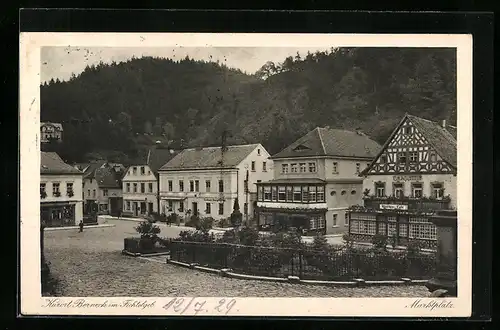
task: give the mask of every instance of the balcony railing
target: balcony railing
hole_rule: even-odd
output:
[[[445,210],[450,209],[450,198],[446,197],[441,199],[421,198],[414,198],[406,197],[402,198],[390,197],[378,197],[370,196],[364,198],[364,207],[366,208],[379,210],[388,209],[397,209],[400,207],[409,210]]]

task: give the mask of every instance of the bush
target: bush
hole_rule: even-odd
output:
[[[209,234],[208,232],[197,231],[193,231],[190,230],[186,231],[182,231],[179,233],[179,237],[177,240],[181,241],[194,242],[215,242],[215,238],[213,234]]]
[[[229,218],[222,218],[217,221],[217,227],[222,228],[226,228],[230,226],[230,222]]]
[[[180,218],[178,214],[174,213],[170,213],[166,218],[166,220],[167,224],[172,225],[170,224],[176,223],[178,224],[180,222]]]
[[[344,243],[344,247],[348,250],[352,249],[354,244],[354,239],[348,234],[350,233],[345,233],[342,237]]]
[[[204,232],[209,232],[213,227],[213,225],[215,221],[215,219],[211,217],[205,217],[200,219],[196,228],[196,229],[201,231]]]
[[[249,227],[243,227],[237,232],[237,236],[240,244],[245,245],[252,246],[256,246],[259,239],[259,233],[256,229]]]
[[[239,238],[237,235],[235,230],[227,230],[226,232],[225,230],[221,238],[218,239],[217,242],[222,243],[238,244],[239,242]]]
[[[156,242],[158,235],[161,231],[161,230],[156,224],[155,226],[152,222],[146,221],[142,221],[135,229],[141,236],[141,238],[146,238],[150,239],[153,243]]]
[[[200,224],[200,217],[197,215],[191,215],[191,216],[187,218],[185,225],[189,227],[198,228]]]
[[[387,238],[385,235],[377,234],[375,235],[374,235],[371,242],[372,242],[374,248],[378,250],[386,250],[387,242],[388,239]]]

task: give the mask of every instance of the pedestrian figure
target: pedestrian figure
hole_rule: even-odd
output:
[[[83,232],[83,226],[84,228],[83,220],[81,220],[79,224],[79,232]]]
[[[120,219],[122,212],[122,210],[119,210],[118,213],[118,219]]]

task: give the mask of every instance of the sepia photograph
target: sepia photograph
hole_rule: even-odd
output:
[[[351,315],[356,304],[345,298],[367,298],[377,315],[385,309],[375,298],[399,298],[399,313],[416,316],[470,309],[472,197],[470,178],[471,119],[471,42],[467,36],[429,38],[429,46],[425,46],[426,37],[397,36],[383,43],[385,37],[350,35],[283,37],[276,35],[177,36],[134,34],[135,38],[94,34],[46,34],[38,36],[34,32],[31,40],[40,40],[27,68],[33,80],[20,117],[32,132],[21,137],[38,154],[20,158],[31,183],[39,182],[39,207],[35,188],[29,188],[29,214],[25,213],[21,226],[22,247],[29,244],[30,263],[25,258],[21,267],[30,267],[29,286],[42,313],[82,313],[94,309],[132,309],[136,312],[186,314],[251,315],[240,298],[253,298],[253,308],[266,299],[282,298],[283,304],[312,304],[319,297],[318,304],[336,306],[335,310],[319,314]]]

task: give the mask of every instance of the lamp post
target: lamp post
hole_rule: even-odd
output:
[[[437,262],[438,262],[436,275],[426,283],[426,286],[433,296],[447,296],[456,297],[457,293],[457,212],[453,210],[443,210],[431,217],[431,221],[437,226],[437,241],[438,245],[437,250]]]

